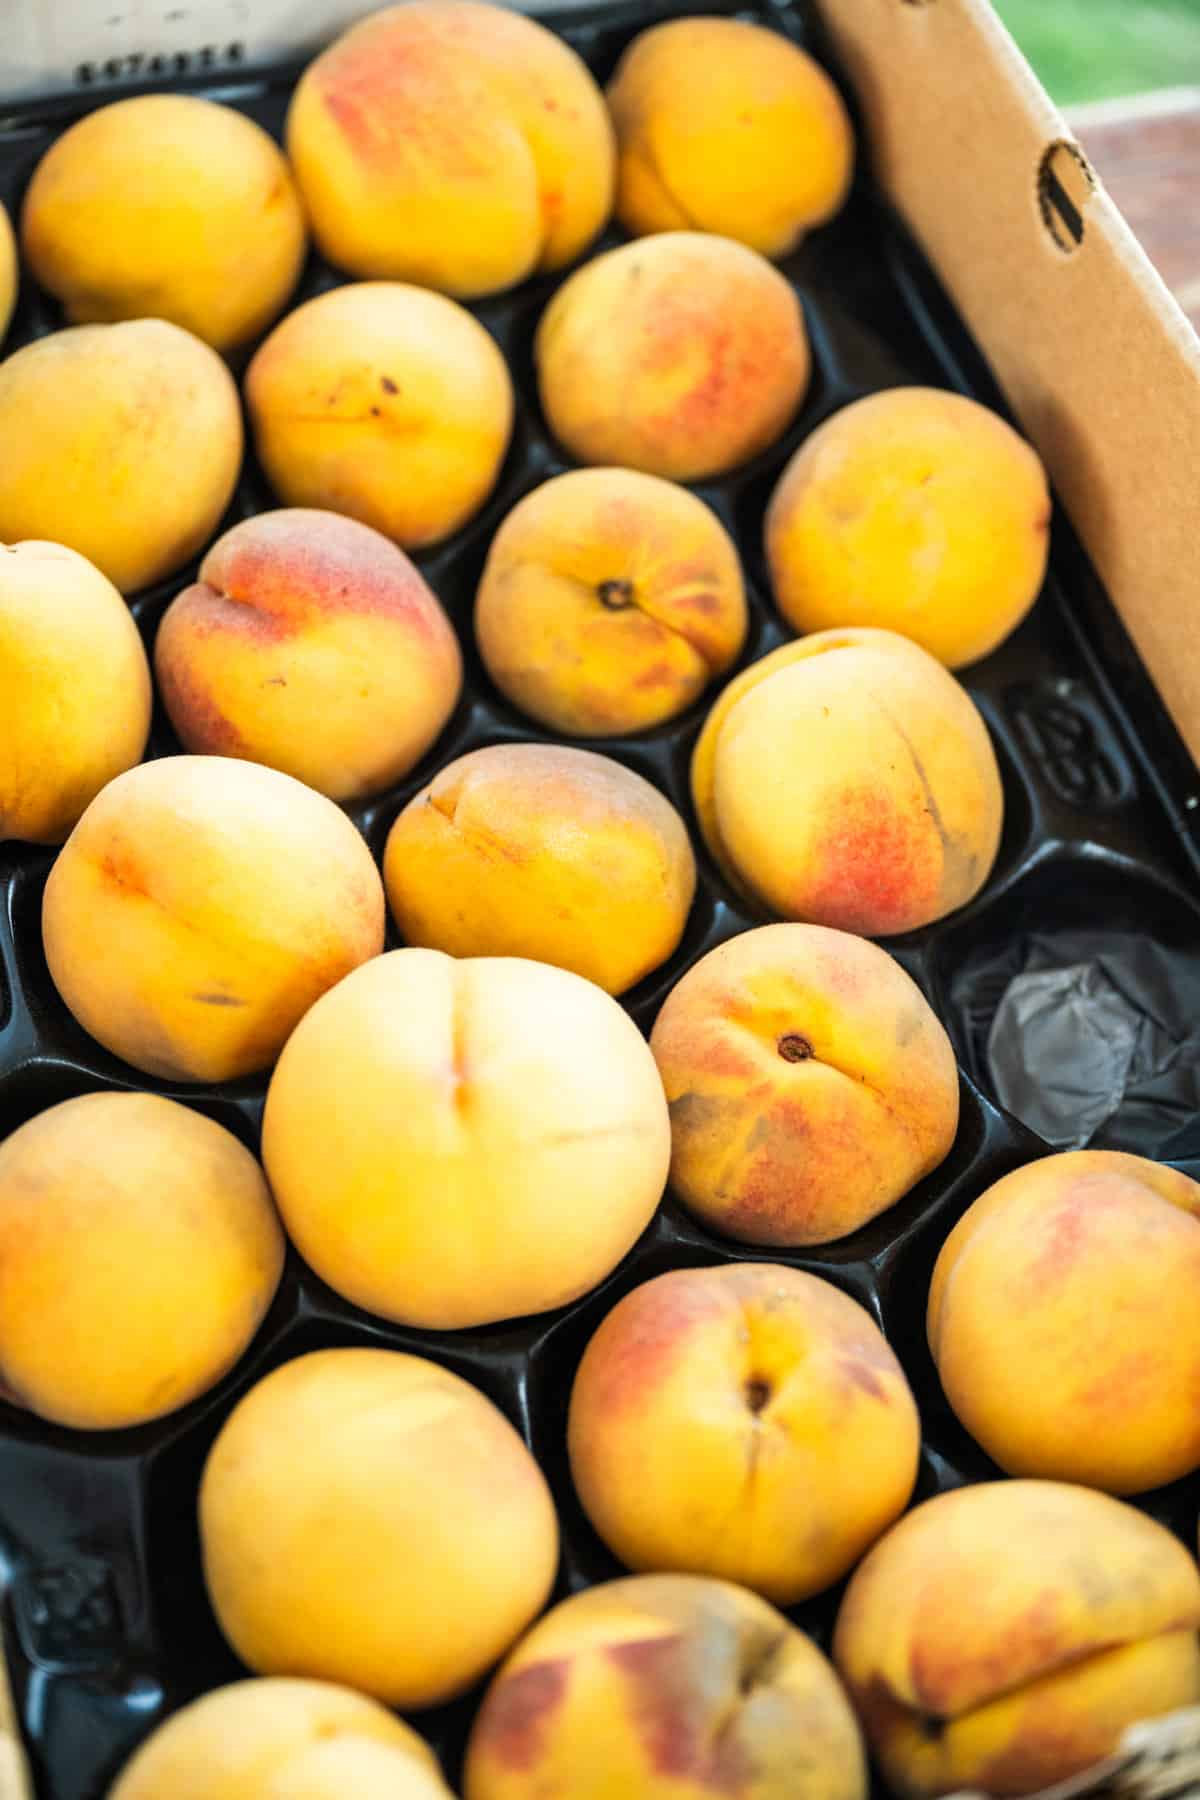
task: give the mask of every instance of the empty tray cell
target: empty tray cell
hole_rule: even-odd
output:
[[[1200,1153],[1200,954],[1196,908],[1171,885],[1125,860],[1089,855],[1054,857],[1035,866],[1005,893],[941,938],[935,952],[939,1005],[966,1069],[984,1090],[1055,1149],[1109,1147],[1169,1160]]]

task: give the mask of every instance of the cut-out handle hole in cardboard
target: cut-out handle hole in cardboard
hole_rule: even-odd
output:
[[[1037,199],[1043,223],[1057,249],[1068,254],[1073,253],[1084,240],[1084,213],[1095,186],[1094,176],[1079,147],[1065,140],[1059,140],[1048,146],[1041,159],[1037,179]]]

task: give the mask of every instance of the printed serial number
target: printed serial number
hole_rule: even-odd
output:
[[[245,56],[245,44],[239,40],[222,45],[205,45],[192,50],[151,53],[139,52],[77,63],[74,72],[74,83],[79,86],[88,86],[102,82],[123,80],[138,76],[181,76],[241,63]]]

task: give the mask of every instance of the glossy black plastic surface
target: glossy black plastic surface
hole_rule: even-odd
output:
[[[253,1347],[232,1375],[204,1399],[152,1427],[105,1435],[71,1434],[0,1404],[0,1563],[7,1644],[43,1800],[97,1800],[125,1757],[168,1708],[243,1671],[221,1639],[202,1590],[195,1513],[196,1482],[209,1444],[236,1399],[268,1368],[313,1347],[371,1343],[421,1351],[474,1381],[512,1417],[548,1471],[565,1540],[559,1594],[620,1571],[585,1522],[571,1489],[565,1458],[565,1410],[573,1373],[589,1334],[618,1296],[658,1271],[754,1254],[704,1233],[668,1198],[636,1249],[595,1293],[562,1312],[457,1335],[394,1329],[344,1304],[291,1255],[280,1293]],[[1066,525],[1055,527],[1051,574],[1033,614],[1006,645],[963,677],[995,737],[1008,806],[1002,848],[985,891],[957,916],[888,945],[928,992],[978,1081],[989,997],[962,985],[972,955],[1035,920],[1050,933],[1058,921],[1131,924],[1200,964],[1195,773]],[[989,374],[921,257],[873,188],[866,154],[846,210],[785,264],[803,299],[816,369],[802,412],[784,438],[748,468],[698,490],[736,534],[749,579],[753,623],[743,661],[756,659],[788,636],[770,602],[759,538],[765,501],[790,452],[819,421],[864,392],[913,381],[954,387],[999,406]],[[943,1399],[923,1338],[924,1303],[933,1259],[949,1228],[984,1185],[1046,1149],[964,1075],[960,1134],[944,1165],[888,1213],[843,1243],[782,1259],[829,1278],[870,1308],[902,1358],[922,1407],[924,1446],[918,1496],[996,1472],[957,1424]],[[265,1080],[200,1091],[153,1082],[112,1058],[82,1033],[56,995],[41,952],[38,907],[52,852],[0,847],[0,1134],[52,1103],[92,1088],[152,1087],[200,1107],[256,1148]],[[406,782],[352,814],[378,856],[399,807],[448,759],[476,745],[547,736],[501,700],[483,673],[469,628],[475,586],[493,530],[521,494],[568,465],[541,420],[532,373],[531,334],[555,283],[538,280],[473,309],[507,353],[519,393],[516,434],[494,496],[464,531],[418,561],[459,629],[468,667],[464,698],[440,742]],[[647,1030],[672,983],[710,946],[754,923],[698,846],[702,881],[680,951],[627,998],[633,1017]],[[0,120],[0,195],[15,214],[36,160],[66,123],[114,94],[95,89]],[[676,723],[642,736],[593,744],[658,783],[690,820],[687,762],[709,697]],[[672,5],[571,15],[563,31],[604,80],[626,41],[653,16],[723,8]],[[186,84],[235,105],[279,134],[295,69],[256,78]],[[455,1777],[475,1696],[419,1719]],[[1140,1502],[1193,1542],[1200,1477]],[[62,324],[54,306],[26,284],[5,351]],[[166,602],[192,577],[190,569],[132,603],[148,644]],[[273,504],[263,477],[249,460],[227,523]],[[822,53],[803,12],[789,5],[743,15],[765,19]],[[826,1644],[838,1591],[796,1611],[797,1620]],[[313,257],[296,299],[304,299],[341,279]],[[179,748],[158,713],[149,755]],[[1121,1144],[1119,1117],[1105,1141]]]

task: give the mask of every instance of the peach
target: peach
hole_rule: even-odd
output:
[[[18,289],[19,275],[15,241],[8,215],[4,205],[0,202],[0,342],[2,342],[15,308]]]
[[[43,905],[43,942],[51,976],[63,999],[85,1030],[116,1055],[154,1075],[181,1081],[222,1081],[266,1067],[315,998],[383,947],[383,886],[362,836],[333,803],[287,776],[247,761],[183,756],[155,760],[114,779],[87,808],[49,873]]]
[[[1175,1479],[1200,1466],[1200,1320],[1194,1298],[1200,1285],[1200,1185],[1175,1171],[1131,1154],[1083,1151],[1047,1157],[1008,1174],[977,1199],[946,1240],[935,1267],[928,1308],[928,1339],[947,1397],[964,1425],[1006,1472],[1086,1483],[1119,1494],[1139,1492]]]
[[[903,1797],[939,1796],[970,1788],[995,1796],[1022,1796],[1069,1778],[1112,1753],[1127,1726],[1200,1701],[1200,1574],[1186,1548],[1161,1525],[1127,1505],[1085,1488],[1043,1481],[1005,1481],[958,1488],[927,1501],[892,1528],[857,1568],[844,1597],[834,1636],[834,1656],[888,1782]]]
[[[386,1350],[352,1348],[312,1352],[275,1369],[239,1402],[212,1446],[202,1477],[199,1506],[205,1577],[217,1620],[239,1656],[256,1672],[337,1680],[396,1706],[417,1708],[437,1704],[473,1684],[511,1645],[546,1603],[559,1559],[557,1522],[547,1483],[518,1434],[502,1413],[471,1384],[424,1358]]]
[[[774,492],[766,516],[766,548],[774,592],[782,615],[802,634],[849,626],[883,627],[909,637],[951,669],[973,662],[997,647],[1028,613],[1042,585],[1048,554],[1051,502],[1045,472],[1035,451],[999,416],[968,397],[915,386],[871,394],[836,413],[809,436],[789,462]]]
[[[744,1263],[673,1271],[643,1283],[616,1305],[591,1338],[576,1376],[570,1402],[568,1438],[572,1475],[581,1502],[596,1530],[627,1568],[645,1571],[685,1571],[739,1581],[781,1606],[792,1605],[838,1581],[905,1508],[916,1478],[921,1435],[917,1409],[903,1371],[868,1312],[825,1280],[781,1265]]]
[[[349,977],[314,1006],[287,1044],[269,1087],[263,1126],[264,1160],[289,1233],[317,1273],[343,1296],[371,1312],[411,1325],[454,1329],[542,1311],[577,1298],[606,1276],[651,1220],[664,1187],[670,1148],[666,1103],[650,1050],[627,1014],[599,988],[572,973],[516,958],[453,959],[435,951],[411,948],[387,954]]]
[[[115,776],[138,762],[145,748],[151,716],[151,676],[140,636],[121,594],[87,559],[58,544],[30,542],[0,547],[0,706],[6,725],[0,744],[0,838],[60,844],[99,790]]]
[[[602,96],[581,60],[564,42],[529,18],[476,0],[412,0],[362,19],[312,62],[295,91],[287,122],[288,148],[318,242],[329,259],[354,275],[410,281],[464,297],[486,294],[572,262],[598,233],[611,211],[614,179],[613,134]]]
[[[185,749],[241,757],[278,768],[342,803],[372,794],[404,776],[435,741],[457,704],[462,680],[461,656],[453,629],[434,594],[402,551],[373,529],[335,513],[293,509],[257,515],[235,526],[214,545],[201,565],[197,583],[178,595],[163,617],[155,644],[155,667],[164,703]]]
[[[219,1688],[186,1705],[159,1725],[136,1751],[109,1792],[108,1800],[274,1800],[381,1800],[452,1800],[431,1751],[417,1733],[372,1699],[332,1683],[279,1677],[241,1680]]]
[[[187,332],[160,319],[145,318],[121,323],[79,326],[48,335],[17,350],[0,364],[0,541],[39,539],[63,543],[91,560],[123,593],[135,591],[172,573],[196,554],[213,533],[232,495],[244,448],[237,390],[220,356]]]
[[[281,1275],[285,1243],[261,1169],[253,1156],[225,1128],[175,1102],[147,1094],[95,1092],[57,1105],[28,1121],[0,1144],[0,1378],[7,1396],[52,1422],[92,1431],[136,1425],[175,1410],[212,1387],[241,1357],[266,1313]]]
[[[833,82],[808,54],[773,30],[732,18],[685,16],[642,31],[623,55],[606,92],[618,143],[617,215],[633,235],[691,228],[735,238],[768,257],[783,257],[812,227],[828,221],[843,203],[850,185],[854,145],[849,117]]]
[[[307,245],[303,213],[286,161],[266,131],[235,109],[194,95],[159,93],[127,98],[91,111],[55,140],[37,165],[23,204],[21,242],[30,268],[41,285],[60,300],[70,321],[81,324],[152,316],[172,321],[221,351],[233,350],[259,334],[282,309],[299,276]]]
[[[460,957],[524,957],[572,970],[613,994],[622,993],[673,954],[683,934],[695,888],[695,864],[686,828],[671,803],[650,783],[614,760],[580,749],[532,743],[491,746],[449,763],[400,813],[389,835],[383,864],[386,892],[405,941]]]
[[[673,989],[657,1017],[650,1039],[671,1111],[673,1190],[704,1223],[743,1242],[794,1247],[838,1240],[880,1214],[941,1163],[955,1140],[959,1106],[958,1073],[950,1038],[914,982],[885,951],[863,939],[824,927],[792,923],[760,927],[725,941],[696,963]]]
[[[288,506],[327,509],[352,516],[408,548],[424,546],[456,530],[484,503],[496,480],[511,436],[514,404],[511,380],[501,352],[483,326],[455,302],[417,288],[381,282],[346,286],[325,292],[288,315],[259,348],[246,373],[245,391],[257,452],[271,485]]]
[[[746,1800],[866,1800],[867,1776],[859,1730],[836,1675],[815,1645],[764,1600],[728,1582],[666,1573],[612,1581],[572,1595],[541,1619],[505,1661],[485,1696],[468,1743],[464,1782],[465,1800],[531,1800],[568,1795],[584,1800],[637,1795],[639,1800],[702,1800],[716,1792]]]
[[[495,684],[521,710],[559,733],[599,737],[646,730],[678,715],[737,658],[747,633],[747,612],[741,567],[734,544],[714,513],[695,495],[659,478],[632,470],[596,468],[569,472],[542,485],[513,508],[493,541],[475,602],[475,631],[484,663]]]
[[[671,232],[620,246],[582,266],[557,291],[537,327],[535,354],[542,404],[552,430],[575,459],[586,464],[616,464],[681,481],[697,480],[730,470],[770,445],[790,423],[807,389],[811,361],[803,315],[795,292],[781,274],[755,252],[732,240],[693,232]]]
[[[781,916],[874,936],[905,932],[935,921],[974,898],[988,877],[998,849],[1003,815],[1002,781],[987,727],[968,694],[940,664],[914,643],[896,634],[863,628],[819,633],[783,646],[748,668],[724,689],[706,720],[691,761],[692,794],[705,842],[724,873],[737,889]]]

